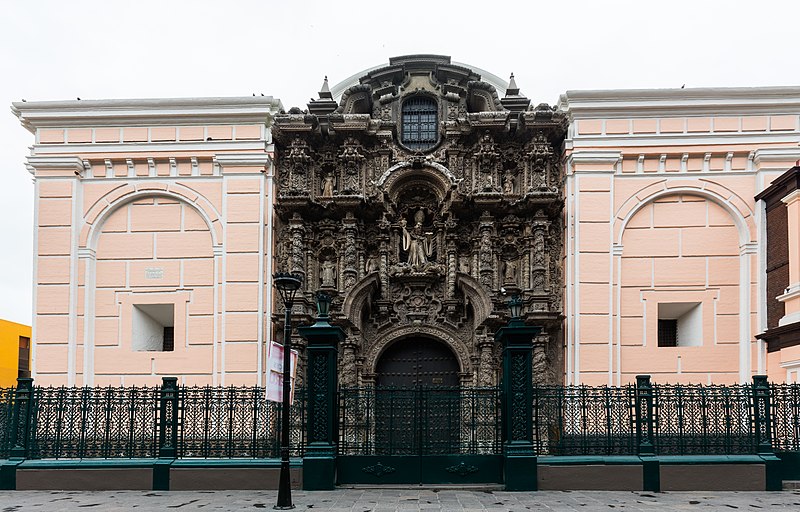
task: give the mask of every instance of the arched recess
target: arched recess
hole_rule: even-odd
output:
[[[615,360],[617,383],[621,383],[622,340],[623,336],[621,323],[623,266],[622,261],[625,254],[624,236],[628,228],[628,224],[645,208],[658,200],[674,196],[691,196],[703,199],[718,206],[730,217],[738,236],[738,348],[739,382],[744,383],[749,381],[751,372],[751,279],[753,279],[751,257],[757,253],[757,232],[753,213],[748,204],[732,191],[716,183],[702,182],[697,183],[686,180],[679,183],[660,182],[648,186],[631,196],[618,211],[613,224],[614,242],[613,250],[615,274],[614,296],[616,323],[614,330],[615,334],[610,343],[616,343]],[[659,293],[659,285],[654,282],[655,289],[652,293]],[[714,332],[716,332],[716,313],[714,313]],[[709,337],[704,331],[703,337],[706,341]],[[656,309],[649,312],[657,316]]]
[[[114,190],[97,201],[87,214],[87,224],[80,237],[78,254],[84,269],[83,291],[84,299],[83,342],[85,349],[83,353],[84,383],[88,385],[94,385],[95,362],[94,364],[96,299],[97,255],[98,246],[106,224],[116,212],[139,200],[164,198],[179,203],[197,214],[210,235],[210,239],[214,273],[209,286],[212,290],[213,303],[210,307],[212,320],[213,343],[218,343],[221,318],[218,312],[219,282],[218,275],[219,261],[222,254],[222,230],[218,215],[210,202],[187,189],[170,190],[159,188],[142,187],[138,190],[127,185],[125,192]],[[211,368],[213,385],[218,382],[218,371],[217,350],[213,350]],[[116,320],[122,325],[127,321],[122,313]],[[176,347],[180,346],[177,326],[176,322]],[[185,294],[188,302],[190,296]]]
[[[379,280],[378,273],[374,272],[361,280],[354,287],[347,295],[342,307],[342,312],[346,319],[350,322],[353,327],[360,328],[365,305],[370,302],[374,294],[379,289]]]
[[[459,272],[456,276],[456,284],[462,291],[471,304],[474,316],[474,327],[476,328],[482,324],[490,315],[494,307],[490,297],[486,292],[485,288],[474,278],[467,274]]]
[[[395,327],[385,332],[367,348],[364,354],[364,366],[371,374],[375,373],[378,360],[385,350],[396,341],[411,337],[426,337],[435,339],[447,345],[456,356],[459,363],[462,379],[472,379],[473,371],[468,348],[463,340],[457,338],[446,330],[434,325],[412,325]]]
[[[221,245],[221,233],[217,232],[215,221],[218,222],[219,216],[207,200],[198,201],[190,196],[173,190],[149,189],[135,190],[116,197],[111,201],[107,201],[107,205],[96,211],[91,210],[87,215],[87,222],[90,222],[88,229],[81,237],[79,247],[95,250],[104,224],[109,217],[120,208],[139,199],[163,197],[175,200],[190,207],[197,212],[207,225],[212,237],[212,246],[216,247]],[[97,204],[103,202],[102,197]]]
[[[415,182],[424,181],[435,193],[439,201],[443,200],[451,189],[457,185],[458,181],[452,173],[445,167],[435,162],[425,162],[418,166],[409,161],[399,163],[386,170],[376,182],[376,186],[382,189],[392,201],[396,201],[401,192],[408,186]]]
[[[692,184],[686,184],[676,187],[669,187],[663,182],[646,187],[647,192],[645,196],[634,195],[621,206],[614,220],[614,240],[616,244],[621,244],[624,231],[631,219],[644,207],[660,198],[675,195],[692,195],[704,198],[714,202],[720,206],[730,214],[738,230],[740,246],[754,241],[756,230],[752,212],[745,204],[738,204],[742,201],[735,193],[717,184],[713,187],[719,191]],[[718,192],[726,192],[724,195]]]

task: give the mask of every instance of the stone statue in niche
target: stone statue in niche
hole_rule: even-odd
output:
[[[518,264],[517,260],[506,260],[504,264],[504,283],[509,284],[516,283],[517,276]]]
[[[470,273],[470,263],[468,257],[469,256],[461,256],[459,259],[459,271],[463,273],[468,274]]]
[[[510,172],[506,172],[503,182],[503,191],[505,195],[510,195],[514,194],[514,179]]]
[[[322,264],[320,274],[321,287],[335,287],[335,282],[336,266],[331,259],[326,259]]]
[[[424,211],[418,210],[414,215],[415,225],[410,232],[407,228],[407,222],[404,218],[400,220],[400,224],[403,234],[403,250],[407,251],[408,255],[408,264],[413,268],[418,269],[423,267],[429,262],[429,258],[433,255],[435,247],[433,242],[430,238],[430,233],[423,232]]]
[[[321,188],[321,197],[329,198],[333,196],[334,194],[335,179],[332,172],[331,174],[330,172],[325,175]]]
[[[368,258],[365,264],[365,274],[368,275],[374,272],[378,271],[379,267],[377,255],[371,254]]]

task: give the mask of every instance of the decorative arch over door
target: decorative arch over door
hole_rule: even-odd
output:
[[[425,337],[410,337],[395,342],[385,350],[378,360],[376,366],[376,386],[399,386],[403,387],[422,386],[443,386],[454,387],[459,385],[459,363],[456,356],[446,344],[434,339]]]

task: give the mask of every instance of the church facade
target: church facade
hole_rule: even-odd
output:
[[[347,333],[338,353],[342,385],[495,385],[501,372],[495,334],[509,319],[508,299],[521,300],[523,321],[543,328],[534,345],[535,382],[620,386],[647,372],[656,382],[734,383],[765,373],[778,382],[798,380],[800,340],[784,334],[779,344],[761,335],[794,322],[794,271],[766,283],[771,267],[799,268],[796,238],[788,230],[786,261],[769,262],[767,201],[755,198],[800,158],[800,88],[569,91],[553,106],[530,101],[511,83],[441,55],[400,56],[331,88],[326,84],[308,107],[286,109],[273,97],[15,103],[12,109],[36,139],[27,164],[35,179],[36,229],[32,371],[39,384],[156,384],[163,375],[178,375],[185,384],[263,385],[268,343],[281,328],[282,311],[273,294],[270,275],[275,271],[298,272],[304,281],[292,314],[294,326],[312,321],[317,291],[333,295],[333,321]],[[767,304],[781,285],[784,311],[768,324]],[[790,223],[796,203],[787,198],[786,206]]]

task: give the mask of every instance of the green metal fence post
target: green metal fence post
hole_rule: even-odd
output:
[[[650,379],[650,375],[636,375],[636,386],[634,390],[634,405],[636,421],[637,451],[642,460],[643,478],[643,490],[656,492],[660,492],[660,467],[659,462],[655,455],[655,426],[654,403],[655,392]]]
[[[338,344],[345,339],[345,333],[341,328],[330,324],[328,313],[331,297],[321,293],[317,297],[318,316],[314,325],[298,328],[298,332],[307,342],[307,353],[306,384],[307,394],[306,435],[307,441],[303,464],[303,490],[331,490],[335,488],[335,462],[338,419],[336,405]]]
[[[177,458],[178,430],[178,398],[177,377],[163,377],[159,400],[159,407],[160,411],[159,422],[159,434],[158,438],[159,444],[159,458]]]
[[[654,455],[655,451],[654,391],[649,375],[636,375],[636,381],[635,398],[636,428],[638,449],[637,450],[639,455]]]
[[[751,428],[753,433],[757,452],[765,462],[765,490],[781,490],[783,486],[783,474],[781,461],[775,454],[773,443],[773,423],[772,412],[773,402],[772,391],[766,375],[755,375],[753,378],[751,398],[752,424]]]
[[[29,453],[29,445],[32,427],[31,422],[32,418],[33,400],[33,378],[17,378],[18,383],[15,391],[13,412],[12,413],[9,443],[10,447],[9,456],[10,459],[24,459],[28,457]]]
[[[9,418],[7,436],[9,450],[8,454],[9,460],[0,463],[0,490],[16,490],[16,467],[30,455],[30,443],[33,427],[32,423],[33,419],[34,400],[33,389],[33,378],[18,378],[16,388],[13,393],[12,404]]]
[[[769,384],[766,375],[754,375],[753,379],[751,399],[752,423],[755,444],[757,449],[757,453],[770,455],[774,453],[772,442],[771,396]]]
[[[533,340],[541,331],[541,327],[527,326],[519,316],[521,302],[517,296],[508,303],[512,310],[512,319],[506,327],[498,329],[494,337],[503,346],[503,453],[505,490],[522,491],[537,490],[537,458],[533,443],[533,407],[532,362]]]
[[[169,490],[169,466],[178,454],[179,402],[179,391],[176,377],[163,377],[159,397],[158,446],[158,459],[155,463],[153,473],[153,490]]]

